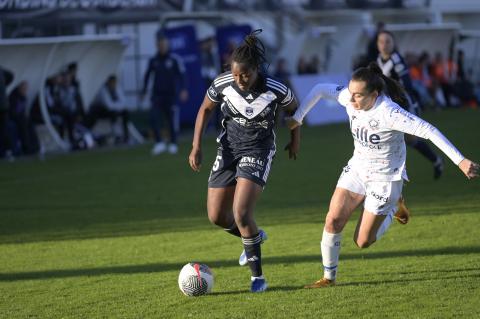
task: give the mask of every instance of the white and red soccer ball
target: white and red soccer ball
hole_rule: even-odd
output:
[[[204,295],[211,292],[214,284],[214,278],[213,274],[207,265],[203,264],[197,263],[192,262],[184,265],[180,272],[178,279],[179,287],[183,294],[187,296],[199,296]]]

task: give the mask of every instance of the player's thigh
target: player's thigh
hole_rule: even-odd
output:
[[[388,215],[381,215],[375,214],[366,210],[364,210],[361,214],[355,230],[354,239],[355,242],[363,247],[367,244],[367,246],[375,242],[378,230],[387,216]]]
[[[208,188],[207,203],[207,207],[209,219],[213,221],[222,220],[227,220],[227,219],[231,221],[232,217],[232,210],[235,192],[235,185],[230,186],[219,188]]]
[[[339,232],[343,230],[343,228],[354,211],[364,200],[364,195],[353,192],[347,189],[338,186],[335,190],[330,202],[329,210],[326,217],[326,225],[327,231],[332,232]]]
[[[256,204],[264,188],[259,184],[249,179],[240,177],[237,179],[237,183],[236,187],[233,206],[234,214],[240,218],[252,215]]]
[[[375,241],[378,230],[387,216],[395,213],[398,201],[402,193],[403,181],[392,181],[370,182],[366,184],[366,195],[363,214],[361,215],[355,231],[355,241],[363,241],[367,240],[371,243]]]
[[[225,227],[230,226],[233,219],[232,209],[236,185],[236,180],[235,176],[236,172],[236,162],[234,158],[230,153],[226,152],[220,148],[217,150],[217,154],[211,170],[208,182],[208,186],[207,207],[209,219],[217,224],[231,223]]]
[[[330,202],[329,210],[327,214],[325,227],[327,231],[336,233],[342,231],[343,228],[353,212],[363,201],[365,196],[365,187],[358,174],[351,166],[347,165],[343,169],[342,173],[337,183],[336,188]]]

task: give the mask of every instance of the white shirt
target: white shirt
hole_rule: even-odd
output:
[[[336,99],[346,110],[349,117],[351,133],[354,139],[354,152],[352,157],[349,161],[349,165],[360,173],[362,178],[367,181],[391,181],[407,179],[405,164],[406,156],[406,148],[403,134],[406,133],[430,140],[441,150],[457,165],[465,158],[443,135],[440,131],[427,122],[401,108],[387,96],[382,94],[377,98],[373,107],[368,110],[357,110],[352,107],[350,101],[351,95],[347,88],[333,84],[317,84],[310,92],[294,114],[293,118],[300,123],[311,108],[322,98]]]
[[[108,110],[113,111],[122,111],[126,109],[126,100],[122,90],[117,86],[115,89],[117,97],[115,101],[109,91],[107,85],[104,85],[101,89],[96,98],[96,102],[101,104],[105,106]]]

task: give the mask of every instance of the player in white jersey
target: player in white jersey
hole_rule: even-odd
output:
[[[283,84],[265,75],[262,70],[265,62],[265,54],[263,45],[254,33],[245,38],[245,42],[232,53],[231,71],[223,73],[216,78],[208,90],[197,116],[191,154],[189,156],[189,164],[194,171],[199,171],[202,161],[201,140],[204,129],[212,113],[219,106],[224,114],[223,129],[217,140],[218,144],[217,155],[209,177],[207,203],[208,216],[211,222],[223,228],[229,233],[242,239],[244,250],[239,260],[240,265],[249,264],[251,271],[251,292],[263,292],[268,286],[263,275],[261,263],[261,244],[266,238],[265,232],[258,228],[254,219],[254,209],[267,180],[276,148],[274,128],[275,114],[280,107],[292,114],[297,106],[297,102],[291,90]],[[291,141],[287,146],[290,158],[296,158],[299,145],[298,128],[291,132]]]
[[[420,112],[416,96],[418,95],[413,87],[408,67],[403,58],[395,48],[395,42],[393,34],[385,29],[379,32],[377,39],[377,45],[379,52],[377,62],[381,69],[384,75],[397,81],[403,86],[407,94],[407,102],[399,105],[411,113],[418,115]],[[404,136],[407,144],[415,149],[433,164],[434,172],[434,179],[438,179],[442,175],[444,166],[442,157],[435,153],[425,140],[408,134]]]
[[[354,242],[361,248],[368,247],[381,237],[389,227],[393,219],[397,202],[402,192],[403,180],[408,179],[405,165],[406,155],[404,132],[430,140],[450,158],[469,179],[479,176],[479,165],[464,157],[434,126],[401,108],[396,101],[402,100],[402,89],[398,83],[384,76],[377,64],[373,63],[366,68],[356,69],[347,88],[333,84],[319,84],[314,87],[291,118],[287,120],[288,127],[293,129],[299,126],[307,113],[321,98],[335,99],[346,108],[350,121],[350,127],[354,142],[354,153],[342,172],[331,200],[325,223],[321,244],[322,260],[324,268],[324,277],[306,288],[317,288],[335,285],[336,274],[343,228],[356,208],[363,203],[364,208],[356,227]]]

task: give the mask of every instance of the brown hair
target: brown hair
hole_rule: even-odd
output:
[[[393,101],[401,106],[407,106],[409,103],[404,89],[399,82],[388,77],[383,74],[381,69],[375,62],[371,62],[367,67],[362,67],[355,70],[352,76],[352,80],[357,81],[362,81],[366,83],[366,88],[369,93],[376,91],[380,94],[383,93],[390,97]]]

